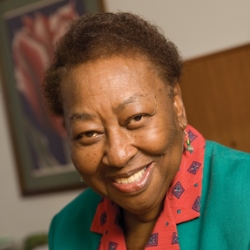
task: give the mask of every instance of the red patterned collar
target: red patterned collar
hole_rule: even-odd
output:
[[[150,249],[180,249],[178,241],[178,234],[176,225],[183,222],[189,221],[200,216],[200,201],[202,186],[202,177],[204,158],[205,141],[202,135],[196,130],[189,125],[186,129],[191,143],[194,149],[194,153],[184,150],[180,167],[166,195],[164,206],[164,208],[157,221],[146,248],[150,247]],[[119,250],[126,250],[126,246],[122,228],[120,222],[120,213],[119,208],[116,204],[105,198],[99,204],[94,218],[92,223],[91,230],[92,231],[103,235],[100,242],[99,249],[102,250],[106,249]]]

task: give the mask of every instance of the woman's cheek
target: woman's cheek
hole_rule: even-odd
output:
[[[95,147],[87,147],[82,148],[72,148],[71,153],[71,158],[74,165],[80,174],[87,175],[92,175],[96,173],[98,169],[98,167],[100,163],[100,156],[97,152],[95,148]]]
[[[154,154],[158,154],[160,155],[165,153],[167,149],[171,146],[174,140],[174,136],[172,135],[176,134],[176,131],[173,131],[173,129],[162,128],[162,129],[156,126],[148,130],[143,132],[139,135],[137,135],[137,140],[138,144],[143,151]]]

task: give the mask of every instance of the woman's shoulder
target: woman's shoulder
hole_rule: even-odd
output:
[[[241,162],[243,159],[243,163],[248,162],[250,162],[250,153],[245,152],[241,151],[231,148],[227,147],[216,142],[207,140],[206,142],[205,151],[205,158],[210,158],[214,160],[227,161],[234,163],[231,161],[236,161],[240,160]]]
[[[79,246],[83,246],[88,242],[89,249],[96,249],[96,245],[99,241],[99,235],[94,234],[90,232],[91,223],[95,214],[96,209],[99,203],[102,198],[90,188],[88,188],[78,196],[61,210],[58,214],[54,216],[50,226],[49,237],[49,243],[50,249],[78,249]],[[93,248],[89,247],[93,244]],[[71,248],[73,243],[74,247]]]
[[[203,180],[203,198],[209,202],[213,202],[213,204],[217,204],[217,210],[225,205],[229,211],[232,207],[234,212],[238,209],[243,206],[250,207],[250,192],[249,194],[250,184],[249,180],[250,178],[250,154],[248,153],[232,149],[211,141],[207,141],[206,146],[204,163]],[[225,211],[223,208],[222,210],[223,214]]]
[[[250,173],[250,153],[244,152],[227,147],[215,142],[211,141],[206,141],[205,153],[204,162],[204,179],[207,179],[209,185],[214,184],[212,185],[219,184],[224,184],[224,187],[232,185],[236,188],[239,187],[239,190],[242,186],[246,187],[250,187],[250,181],[249,183]],[[232,190],[232,187],[229,189]]]

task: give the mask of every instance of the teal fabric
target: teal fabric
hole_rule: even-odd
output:
[[[207,141],[206,144],[202,194],[201,201],[201,216],[194,220],[177,225],[181,250],[250,250],[250,154],[233,150],[211,141]],[[60,212],[54,218],[51,224],[49,235],[49,250],[77,250],[75,249],[97,250],[101,235],[96,234],[89,231],[96,207],[102,198],[90,189],[87,189]]]

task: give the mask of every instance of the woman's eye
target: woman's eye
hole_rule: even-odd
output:
[[[138,115],[132,118],[134,119],[132,120],[136,121],[140,121],[143,117],[143,115]]]
[[[99,137],[100,134],[98,132],[92,131],[89,131],[82,133],[78,135],[75,137],[75,141],[79,142],[81,144],[86,145],[90,145],[98,141]]]
[[[138,114],[140,115],[136,115],[129,119],[127,126],[130,129],[135,129],[145,125],[146,124],[144,124],[146,120],[145,121],[146,115],[142,114]]]
[[[90,132],[86,132],[82,135],[89,138],[94,137],[98,134],[97,133],[93,131],[88,131]]]

